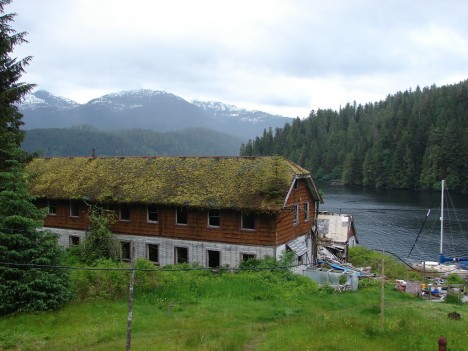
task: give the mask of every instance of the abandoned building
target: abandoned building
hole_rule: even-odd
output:
[[[160,266],[187,262],[209,267],[225,266],[236,267],[247,258],[279,257],[287,250],[295,251],[297,263],[305,265],[311,262],[311,230],[317,219],[320,197],[310,173],[301,167],[281,157],[73,157],[69,158],[36,158],[28,164],[27,171],[30,176],[30,193],[36,197],[36,206],[47,209],[44,228],[58,234],[60,244],[66,247],[78,244],[83,241],[89,228],[88,212],[90,205],[98,205],[114,211],[116,221],[110,228],[121,243],[123,259],[130,260],[133,251],[137,257],[145,257]]]
[[[353,216],[349,214],[341,214],[326,212],[318,212],[317,219],[317,224],[318,244],[319,248],[318,257],[335,259],[336,258],[346,263],[348,259],[348,248],[356,246],[358,242],[354,223]]]

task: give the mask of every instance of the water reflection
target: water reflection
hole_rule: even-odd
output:
[[[377,190],[354,187],[333,186],[322,182],[316,182],[317,187],[323,194],[325,203],[320,206],[320,210],[341,213],[351,213],[354,218],[360,244],[373,249],[391,252],[408,261],[419,261],[423,260],[436,261],[438,257],[440,237],[440,193],[434,192],[421,192],[397,190]],[[448,203],[450,204],[449,209],[444,211],[444,253],[449,256],[468,256],[468,195],[449,193]],[[423,223],[430,207],[430,213],[423,227]],[[415,246],[410,256],[408,256],[413,246]]]

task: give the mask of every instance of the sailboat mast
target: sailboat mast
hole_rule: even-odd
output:
[[[444,193],[445,181],[446,180],[442,179],[441,186],[441,215],[440,219],[441,223],[440,228],[440,255],[443,255],[443,249],[444,229]]]

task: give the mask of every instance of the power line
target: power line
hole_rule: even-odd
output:
[[[133,271],[164,272],[187,271],[259,271],[264,270],[287,269],[293,268],[299,266],[299,264],[295,265],[281,266],[259,267],[232,268],[222,267],[212,268],[214,267],[198,267],[176,268],[156,268],[152,269],[148,268],[118,268],[90,267],[85,267],[62,265],[45,265],[26,263],[0,262],[0,265],[6,266],[21,267],[37,268],[46,269],[60,269],[77,270],[100,271]]]

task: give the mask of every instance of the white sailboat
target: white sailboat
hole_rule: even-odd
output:
[[[413,265],[413,267],[421,271],[424,271],[428,273],[443,273],[447,274],[452,273],[456,273],[464,275],[468,275],[468,257],[449,257],[444,254],[444,219],[445,197],[445,192],[446,190],[444,178],[441,182],[441,205],[440,228],[440,245],[438,261],[426,261]]]
[[[440,242],[439,259],[438,263],[441,264],[448,262],[460,263],[462,265],[468,265],[468,257],[451,257],[445,256],[443,251],[444,247],[443,248],[444,238],[444,216],[445,194],[445,181],[443,178],[441,185],[441,215],[440,219],[441,223],[440,228]]]

